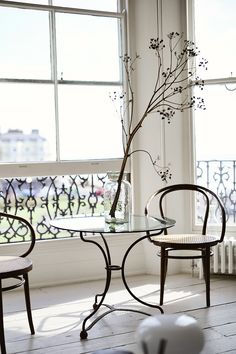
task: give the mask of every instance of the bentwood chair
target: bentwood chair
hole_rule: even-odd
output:
[[[25,252],[19,256],[7,255],[0,255],[0,339],[1,353],[5,354],[6,350],[4,330],[3,307],[3,299],[2,292],[17,288],[23,285],[28,319],[31,334],[35,333],[31,312],[31,308],[29,286],[28,273],[32,268],[32,261],[27,257],[33,249],[35,244],[35,233],[33,228],[27,220],[21,217],[3,212],[0,212],[0,236],[6,235],[6,237],[10,237],[11,234],[14,239],[20,238],[30,242],[25,242],[27,248]],[[7,284],[3,286],[3,282],[7,282]]]
[[[202,186],[191,184],[177,184],[175,185],[171,185],[158,190],[149,198],[145,208],[145,214],[148,215],[152,202],[156,201],[161,218],[165,218],[164,208],[165,202],[171,201],[175,205],[177,210],[180,208],[179,197],[179,191],[191,191],[197,199],[199,207],[199,220],[200,218],[201,231],[197,233],[168,234],[167,229],[164,230],[164,234],[149,239],[153,245],[160,247],[159,255],[161,260],[160,273],[160,305],[163,305],[164,289],[167,271],[168,259],[202,259],[203,271],[206,288],[206,306],[210,307],[210,257],[213,253],[211,247],[223,241],[226,227],[226,215],[224,207],[221,201],[215,193],[207,188]],[[219,221],[219,228],[217,227],[218,234],[217,235],[209,233],[209,227],[212,221],[212,212]],[[184,254],[180,254],[180,250],[184,250]],[[183,209],[182,214],[185,218],[185,212]]]

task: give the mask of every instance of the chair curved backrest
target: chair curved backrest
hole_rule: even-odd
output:
[[[145,215],[148,215],[149,211],[150,204],[152,203],[155,198],[159,198],[159,209],[161,217],[165,218],[164,205],[164,201],[166,196],[171,193],[178,191],[185,190],[194,191],[199,193],[203,196],[205,203],[205,208],[203,216],[202,235],[206,235],[209,218],[210,206],[213,200],[217,204],[216,207],[220,212],[221,220],[221,227],[219,239],[219,242],[222,242],[224,238],[226,229],[226,216],[225,209],[222,202],[215,192],[203,186],[198,185],[194,184],[176,184],[174,185],[170,185],[162,188],[158,190],[150,196],[146,204],[145,209]],[[163,231],[166,235],[168,233],[167,229]]]
[[[26,227],[29,231],[30,236],[29,243],[27,241],[27,248],[25,252],[22,254],[18,256],[23,257],[25,257],[31,253],[35,245],[36,239],[35,231],[34,230],[32,226],[27,219],[24,218],[16,215],[3,212],[0,212],[0,229],[1,227],[1,223],[5,218],[9,223],[9,225],[13,225],[14,221],[18,221],[20,223],[21,227]]]

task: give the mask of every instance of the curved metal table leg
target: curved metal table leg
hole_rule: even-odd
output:
[[[150,236],[151,235],[147,234],[146,235],[138,239],[130,245],[130,246],[127,250],[123,258],[121,269],[122,280],[126,289],[133,298],[138,302],[146,306],[158,309],[162,314],[164,313],[163,309],[158,305],[154,305],[146,302],[137,297],[131,290],[128,285],[126,281],[125,274],[125,263],[128,256],[133,247],[137,245],[138,243],[147,238],[150,238]],[[146,313],[144,313],[148,315],[150,314]],[[162,232],[158,233],[161,234],[161,233]],[[137,310],[136,312],[138,312]]]
[[[100,235],[102,239],[104,244],[105,250],[101,247],[101,248],[99,247],[100,245],[95,242],[95,241],[91,243],[94,243],[100,248],[103,254],[106,265],[105,270],[106,268],[107,273],[107,277],[109,272],[110,276],[111,279],[111,276],[112,270],[110,266],[111,264],[111,258],[109,248],[105,238],[104,237],[102,233],[100,233]],[[106,285],[103,293],[99,293],[95,295],[95,300],[93,306],[94,309],[96,309],[100,307],[102,305],[98,306],[98,298],[103,296],[105,292],[105,294],[106,294],[109,287],[109,284],[106,291]],[[85,241],[85,239],[82,240]],[[88,239],[87,242],[89,242]]]
[[[83,234],[81,231],[80,236],[80,237],[82,241],[94,244],[99,248],[103,255],[105,261],[106,267],[105,266],[107,276],[106,277],[105,287],[103,293],[95,295],[95,302],[93,306],[94,311],[93,311],[83,320],[82,327],[80,334],[81,339],[86,339],[88,335],[87,331],[98,321],[96,320],[86,328],[86,324],[89,319],[96,313],[103,303],[104,300],[107,292],[109,288],[111,280],[110,257],[110,255],[109,250],[105,241],[103,235],[101,235],[103,240],[105,243],[106,252],[100,244],[93,240],[91,240],[84,238]],[[98,296],[101,296],[100,302],[98,303],[97,304]]]

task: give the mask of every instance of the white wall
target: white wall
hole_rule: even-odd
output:
[[[186,32],[185,15],[185,0],[131,0],[132,13],[131,18],[132,33],[134,33],[134,42],[131,42],[132,51],[141,55],[141,59],[138,64],[136,71],[135,91],[136,97],[136,117],[140,118],[152,93],[153,84],[156,77],[155,64],[155,57],[148,48],[150,38],[159,36],[165,40],[167,34],[172,31]],[[176,114],[171,124],[161,121],[160,117],[156,114],[149,115],[135,140],[135,148],[145,148],[155,156],[159,155],[162,159],[159,165],[165,165],[170,164],[172,173],[172,178],[168,183],[173,183],[186,182],[190,181],[189,116],[186,112]],[[140,153],[133,158],[133,164],[134,172],[133,176],[134,196],[135,211],[142,212],[145,204],[149,195],[164,184],[156,174],[147,157]]]
[[[182,32],[187,36],[186,30],[185,9],[185,0],[151,0],[147,1],[137,0],[131,1],[132,7],[132,28],[135,35],[135,43],[130,43],[141,56],[141,60],[137,68],[136,86],[135,89],[137,102],[136,109],[137,117],[140,117],[146,106],[148,98],[150,98],[154,81],[156,77],[155,64],[155,58],[148,48],[150,38],[160,37],[165,40],[167,34],[173,31]],[[148,117],[143,126],[135,142],[135,147],[140,149],[145,148],[155,156],[159,154],[161,158],[160,164],[165,165],[170,164],[172,175],[172,179],[167,183],[181,183],[190,181],[190,163],[189,134],[189,116],[185,113],[176,113],[172,123],[162,122],[160,118],[156,113]],[[133,179],[135,211],[141,213],[143,210],[148,197],[156,190],[165,184],[160,179],[156,174],[146,156],[140,154],[135,156],[133,163],[134,170]],[[179,199],[177,205],[171,204],[167,206],[167,212],[168,216],[178,219],[179,228],[183,231],[183,226],[187,232],[190,226],[190,222],[187,226],[186,220],[190,220],[190,208],[188,208],[189,215],[181,213],[185,206],[183,205],[189,201]],[[146,257],[146,266],[147,272],[152,273],[159,271],[159,260],[153,252],[153,246],[147,242],[143,244]],[[176,263],[170,261],[169,272],[177,272],[181,270],[181,262]]]
[[[33,251],[30,256],[33,262],[33,269],[30,273],[30,283],[32,287],[39,286],[51,285],[102,279],[106,276],[104,257],[98,247],[92,244],[84,243],[78,238],[72,239],[68,239],[41,241],[37,242]],[[107,240],[110,248],[112,259],[112,264],[120,265],[124,254],[131,243],[136,240],[135,235],[131,235],[123,236],[116,235],[109,236]],[[136,274],[141,274],[145,273],[145,266],[143,254],[143,249],[141,245],[137,245],[130,253],[126,263],[125,270],[125,275]],[[0,247],[0,255],[12,254],[10,255],[22,254],[25,249],[26,244],[16,244],[14,245],[4,245]],[[99,236],[89,238],[101,243],[101,238]],[[121,276],[118,270],[112,275],[115,277]]]

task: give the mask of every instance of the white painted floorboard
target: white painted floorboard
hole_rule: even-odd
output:
[[[147,316],[136,313],[116,311],[106,316],[96,324],[88,333],[88,339],[80,341],[80,333],[82,321],[91,309],[94,301],[94,295],[102,291],[104,284],[103,280],[69,285],[36,289],[31,289],[31,297],[36,334],[31,337],[25,311],[23,294],[20,290],[4,293],[5,330],[7,350],[9,354],[18,353],[24,354],[28,353],[39,354],[84,354],[92,353],[96,350],[109,348],[129,350],[136,354],[139,354],[135,340],[135,331],[139,323]],[[203,281],[187,275],[167,275],[163,309],[166,314],[177,313],[186,313],[196,318],[204,332],[205,340],[205,345],[201,354],[236,353],[236,277],[211,277],[211,308],[205,308],[205,287]],[[150,275],[144,275],[129,278],[129,284],[135,294],[149,302],[158,304],[159,296],[158,278]],[[158,310],[145,307],[133,300],[124,288],[120,279],[113,279],[110,290],[106,299],[106,303],[115,304],[122,307],[127,306],[146,311],[151,314],[161,314]],[[99,313],[104,310],[100,309]]]

